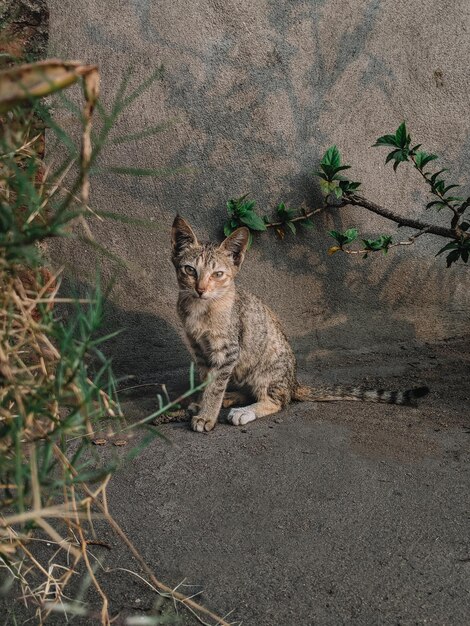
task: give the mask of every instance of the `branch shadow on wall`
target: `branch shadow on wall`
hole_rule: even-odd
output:
[[[321,126],[322,114],[329,105],[333,90],[362,55],[368,63],[359,81],[360,86],[375,87],[389,96],[395,78],[387,66],[368,52],[368,43],[376,25],[382,4],[380,0],[365,1],[357,12],[358,20],[339,37],[334,48],[321,29],[325,2],[306,3],[298,0],[286,3],[269,0],[267,20],[270,29],[265,65],[248,65],[246,56],[237,52],[238,33],[228,14],[226,28],[202,50],[161,31],[152,16],[152,3],[148,0],[131,3],[139,23],[142,42],[178,59],[165,78],[165,97],[172,111],[186,119],[195,137],[174,151],[168,166],[202,165],[200,175],[183,177],[162,183],[158,190],[158,203],[169,225],[176,210],[188,217],[197,230],[205,227],[212,239],[219,237],[226,214],[224,205],[227,198],[246,192],[258,199],[259,207],[272,206],[282,199],[294,207],[305,201],[309,208],[320,207],[322,200],[311,172],[321,157],[319,145],[325,145],[330,138]],[[269,234],[256,242],[257,254],[274,275],[281,270],[287,275],[304,277],[307,290],[309,277],[313,277],[320,287],[312,293],[316,330],[293,340],[294,347],[302,365],[307,366],[314,348],[348,350],[352,346],[369,345],[375,336],[406,341],[417,340],[414,325],[395,314],[395,306],[408,302],[414,286],[403,288],[394,300],[387,301],[385,293],[405,271],[404,255],[396,252],[377,282],[371,279],[373,259],[360,263],[338,255],[329,260],[325,252],[330,242],[324,231],[332,228],[343,230],[354,223],[343,208],[318,217],[316,231],[300,234],[296,242],[313,250],[313,255],[296,256],[290,253],[298,247],[288,236],[282,243]],[[175,328],[157,316],[136,312],[128,312],[109,302],[109,328],[126,327],[130,329],[127,340],[116,338],[110,346],[118,372],[149,376],[178,371],[187,353]],[[258,131],[265,120],[266,104],[276,94],[285,95],[293,125],[292,136],[287,144],[281,133]],[[306,60],[287,36],[300,19],[309,24],[316,49],[301,73],[306,93],[301,94],[294,69]],[[102,181],[118,190],[123,198],[138,198],[150,206],[157,203],[154,183],[125,178],[108,180],[103,176]],[[88,34],[94,43],[128,52],[127,41],[115,36],[106,24],[90,25]],[[421,281],[436,286],[438,271],[431,270]],[[203,67],[204,81],[197,78],[191,64],[194,59]],[[280,174],[266,179],[271,164],[279,167]],[[220,78],[230,71],[237,78],[224,84]],[[282,168],[286,157],[296,166],[289,172]],[[268,187],[274,178],[281,193]],[[166,232],[158,242],[168,245]],[[276,301],[276,294],[268,294],[268,300]],[[283,310],[276,311],[282,320]],[[333,326],[328,320],[337,320]]]

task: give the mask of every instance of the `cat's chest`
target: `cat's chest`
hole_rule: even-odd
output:
[[[216,314],[208,308],[198,307],[196,306],[185,312],[182,320],[186,333],[191,341],[208,348],[216,346],[230,334],[231,325],[229,316],[225,314]]]

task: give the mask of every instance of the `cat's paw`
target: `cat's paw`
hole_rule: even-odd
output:
[[[231,409],[229,413],[227,418],[228,422],[235,426],[239,426],[244,425],[256,419],[256,415],[255,412],[246,407],[242,407],[240,408],[235,408]]]
[[[208,418],[199,415],[192,417],[191,424],[192,430],[198,432],[207,432],[212,430],[216,424],[216,420],[212,420]]]

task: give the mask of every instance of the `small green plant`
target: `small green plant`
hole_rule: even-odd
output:
[[[320,179],[320,186],[325,197],[332,193],[339,199],[346,194],[357,190],[361,183],[357,182],[352,182],[339,173],[345,170],[350,169],[350,165],[341,165],[341,156],[335,144],[326,151],[320,163],[321,171],[316,172]]]
[[[386,254],[391,247],[413,244],[417,237],[427,233],[439,235],[452,240],[437,252],[436,256],[448,251],[446,259],[448,268],[459,259],[467,264],[470,253],[470,236],[468,232],[470,225],[463,216],[470,203],[470,198],[451,195],[451,190],[458,188],[458,184],[447,182],[442,175],[447,169],[429,170],[429,164],[438,159],[437,155],[421,150],[421,144],[413,145],[404,121],[393,134],[387,134],[378,138],[373,147],[388,147],[393,149],[386,155],[385,164],[392,162],[395,172],[401,163],[411,163],[419,173],[434,198],[426,204],[426,208],[440,211],[445,208],[451,212],[450,228],[445,228],[435,225],[401,217],[374,204],[354,193],[357,188],[357,182],[352,189],[347,180],[340,193],[335,192],[336,198],[341,199],[341,206],[352,204],[362,206],[394,221],[399,224],[418,228],[417,232],[412,235],[405,241],[394,242],[392,236],[382,235],[375,239],[362,239],[363,246],[359,249],[346,247],[357,239],[358,234],[351,240],[334,231],[329,233],[339,244],[328,249],[330,254],[341,251],[351,254],[362,254],[365,259],[372,252],[381,251]],[[341,163],[338,149],[334,146],[327,151],[326,155],[335,154],[335,164]],[[323,187],[327,201],[332,189]]]
[[[362,237],[360,248],[353,246],[360,239],[357,228],[350,228],[341,233],[333,230],[328,233],[337,242],[327,250],[330,256],[339,252],[366,257],[380,251],[385,254],[394,247],[411,245],[422,235],[431,234],[451,240],[437,252],[436,257],[446,252],[447,268],[459,260],[467,264],[470,256],[470,220],[465,219],[465,214],[470,204],[470,199],[455,195],[452,191],[461,185],[444,180],[445,168],[434,171],[428,167],[439,157],[421,149],[421,144],[413,145],[404,121],[393,134],[387,134],[378,138],[373,147],[389,147],[393,149],[386,155],[385,164],[392,162],[395,172],[401,163],[410,163],[419,173],[433,198],[426,205],[426,209],[450,211],[450,223],[448,228],[430,222],[403,216],[376,204],[356,193],[362,183],[348,179],[343,173],[352,167],[343,163],[340,152],[335,144],[327,149],[320,162],[320,169],[315,173],[320,179],[320,186],[325,199],[323,206],[315,209],[288,209],[283,202],[277,206],[274,219],[254,213],[255,201],[246,202],[246,195],[227,204],[230,218],[223,229],[226,235],[241,225],[247,225],[253,232],[273,228],[282,240],[288,230],[295,236],[298,225],[313,227],[312,216],[331,209],[338,209],[350,205],[360,206],[398,224],[416,229],[406,240],[394,240],[393,236],[384,234],[371,238]],[[248,212],[248,218],[243,220],[244,212]],[[258,226],[264,221],[264,229]]]
[[[238,198],[229,200],[226,205],[229,217],[224,226],[224,233],[227,237],[235,230],[242,226],[247,226],[250,230],[250,236],[249,245],[251,245],[253,240],[253,233],[265,231],[270,228],[273,228],[280,239],[284,238],[288,229],[294,236],[297,231],[296,226],[301,225],[307,228],[313,228],[313,221],[310,219],[314,212],[308,212],[304,209],[300,210],[289,208],[284,203],[280,203],[275,209],[275,219],[270,219],[267,215],[261,216],[256,213],[255,208],[256,202],[252,200],[247,200],[247,194]]]
[[[251,231],[261,232],[266,230],[266,225],[262,218],[256,213],[254,209],[256,202],[247,199],[247,194],[238,198],[229,200],[226,205],[229,218],[224,226],[224,233],[228,237],[233,231],[242,226],[247,226],[250,230],[250,237],[249,246],[252,242]]]

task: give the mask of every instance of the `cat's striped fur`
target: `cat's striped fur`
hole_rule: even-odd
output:
[[[272,311],[251,293],[235,288],[234,280],[243,262],[249,236],[248,228],[239,228],[220,244],[211,243],[200,244],[187,221],[178,216],[174,220],[172,232],[172,260],[176,270],[179,287],[178,310],[202,379],[207,379],[208,383],[203,392],[199,414],[192,418],[192,428],[198,432],[209,431],[215,426],[221,407],[246,402],[247,398],[241,393],[225,393],[229,382],[248,390],[255,402],[247,406],[232,408],[227,419],[234,425],[243,425],[257,418],[277,412],[293,400],[310,401],[356,400],[407,405],[416,405],[416,399],[427,394],[429,390],[425,387],[401,391],[388,391],[338,386],[313,388],[302,386],[297,382],[295,357],[278,319]]]

